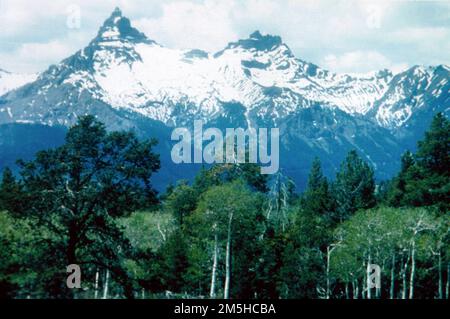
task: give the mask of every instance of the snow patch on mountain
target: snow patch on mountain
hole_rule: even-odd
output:
[[[23,110],[27,104],[38,111],[21,112],[12,110],[13,114],[19,113],[22,120],[30,117],[33,112],[49,123],[56,116],[62,116],[64,107],[70,108],[69,114],[91,111],[93,106],[108,105],[116,112],[124,111],[141,115],[168,125],[175,125],[198,117],[207,121],[222,115],[226,104],[238,104],[243,107],[247,123],[251,124],[255,118],[270,119],[276,124],[299,110],[318,105],[325,108],[338,109],[348,114],[368,118],[381,126],[394,129],[405,124],[416,110],[438,103],[449,103],[449,66],[427,67],[415,67],[397,74],[387,70],[362,74],[337,74],[297,58],[279,36],[265,35],[256,30],[248,38],[229,43],[224,49],[214,54],[200,50],[179,50],[164,47],[131,26],[130,22],[117,8],[100,28],[98,34],[86,47],[45,72],[32,84],[34,89],[16,94],[8,94],[5,99]],[[48,115],[44,114],[49,101],[53,101]],[[55,120],[66,122],[67,118]]]
[[[205,52],[198,50],[179,50],[166,48],[150,40],[137,42],[117,31],[122,20],[116,12],[102,28],[96,41],[98,47],[93,56],[93,70],[92,77],[102,90],[101,97],[103,101],[118,109],[126,109],[168,123],[176,107],[187,108],[193,115],[210,118],[219,113],[221,103],[239,102],[250,111],[272,98],[274,105],[269,116],[282,116],[299,108],[309,107],[312,102],[339,108],[349,114],[365,114],[384,93],[392,76],[389,71],[377,72],[362,76],[338,75],[296,58],[287,45],[282,42],[280,37],[262,34],[256,30],[249,38],[230,43],[225,49],[215,54]],[[131,60],[117,52],[134,52]],[[276,92],[282,90],[282,97],[270,96],[272,90]],[[75,73],[71,77],[76,78],[81,75]]]

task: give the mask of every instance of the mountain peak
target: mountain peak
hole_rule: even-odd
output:
[[[276,48],[282,44],[282,40],[281,37],[267,34],[262,34],[260,31],[256,30],[246,39],[242,39],[235,42],[229,43],[226,49],[234,48],[239,47],[246,49],[251,50],[251,49],[259,51],[270,51]]]
[[[111,16],[116,17],[122,17],[122,12],[120,8],[119,7],[115,7],[114,11],[113,11]]]
[[[153,43],[155,42],[147,38],[144,33],[131,26],[130,20],[122,15],[122,10],[118,7],[116,7],[110,16],[105,21],[99,30],[97,37],[93,40],[96,42],[105,42],[111,41],[124,40],[137,43],[143,42],[148,43]]]

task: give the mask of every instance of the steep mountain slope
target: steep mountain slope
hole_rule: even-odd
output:
[[[120,10],[116,9],[99,30],[97,37],[84,49],[43,73],[31,86],[5,95],[3,103],[8,105],[12,112],[0,111],[0,122],[23,120],[64,124],[73,123],[75,115],[92,112],[97,113],[107,105],[115,110],[132,112],[171,125],[177,125],[195,118],[211,119],[221,113],[223,103],[238,102],[246,108],[248,114],[256,114],[261,117],[283,118],[292,112],[317,104],[331,108],[338,108],[349,114],[367,114],[384,127],[395,127],[403,125],[411,115],[411,103],[431,104],[440,99],[448,102],[449,70],[445,65],[434,68],[415,68],[394,76],[388,69],[362,76],[333,73],[296,58],[278,36],[262,35],[256,30],[249,38],[231,43],[222,51],[212,54],[199,50],[176,50],[163,47],[132,27],[128,19],[122,16]],[[62,115],[58,113],[58,109],[69,109]],[[433,83],[431,90],[423,81]],[[428,96],[421,97],[425,90]],[[248,117],[247,121],[251,124],[252,118]]]
[[[442,65],[436,67],[431,67],[415,66],[393,77],[389,84],[389,87],[381,98],[375,102],[369,114],[374,116],[379,124],[386,127],[399,127],[405,125],[412,116],[416,115],[423,110],[437,112],[448,112],[450,107],[450,67]]]
[[[0,124],[23,122],[69,126],[81,115],[94,114],[111,129],[134,129],[141,136],[158,136],[163,146],[164,156],[170,153],[170,131],[173,126],[192,125],[193,119],[201,119],[219,127],[280,127],[282,138],[281,164],[299,181],[303,181],[312,155],[320,156],[331,174],[348,150],[355,147],[377,170],[377,175],[385,179],[397,170],[399,157],[406,147],[412,148],[436,111],[450,112],[450,70],[448,66],[426,67],[417,66],[398,74],[385,70],[364,75],[336,74],[295,57],[287,45],[278,36],[264,35],[257,31],[248,38],[229,43],[224,49],[214,54],[198,50],[177,50],[164,47],[131,26],[130,22],[117,8],[104,23],[95,38],[83,49],[39,75],[36,80],[0,96]],[[177,171],[177,178],[184,174]]]
[[[14,123],[0,125],[0,169],[6,167],[14,167],[17,159],[29,160],[37,151],[61,145],[63,143],[65,134],[67,130],[66,128],[57,126],[51,127],[40,124]]]

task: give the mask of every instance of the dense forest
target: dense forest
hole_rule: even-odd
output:
[[[102,124],[90,116],[83,117],[69,130],[62,146],[37,153],[32,162],[19,161],[19,175],[4,169],[0,190],[0,298],[275,298],[372,299],[449,298],[450,264],[449,208],[450,204],[450,121],[439,112],[414,153],[406,152],[401,159],[401,170],[391,181],[375,181],[373,168],[354,151],[349,152],[333,180],[324,177],[319,159],[313,161],[306,189],[299,194],[290,178],[281,174],[261,175],[257,164],[219,164],[202,169],[192,182],[180,181],[159,195],[152,187],[151,177],[160,167],[159,156],[153,152],[156,140],[141,141],[132,132],[108,132]],[[80,289],[68,289],[66,268],[70,263],[79,265],[82,273]],[[381,267],[381,285],[375,289],[367,286],[370,264]]]

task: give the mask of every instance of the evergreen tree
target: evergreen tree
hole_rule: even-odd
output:
[[[396,207],[405,206],[405,201],[406,187],[409,171],[413,168],[415,164],[415,160],[413,155],[410,151],[406,151],[401,158],[401,169],[397,177],[394,178],[391,185],[387,195],[387,203],[392,206]]]
[[[448,200],[450,197],[450,122],[442,113],[438,113],[433,120],[429,130],[425,134],[424,140],[418,142],[418,150],[416,154],[417,165],[412,167],[409,171],[406,189],[406,201],[412,205],[417,206],[436,206],[443,212],[450,210],[450,204]]]
[[[418,142],[418,150],[414,159],[411,153],[407,152],[402,158],[402,168],[398,176],[393,179],[392,187],[389,194],[389,199],[388,203],[394,206],[436,206],[443,212],[450,210],[450,205],[448,199],[450,195],[450,122],[442,113],[438,113],[433,120],[429,130],[426,132],[423,140]]]
[[[450,176],[450,122],[442,113],[438,113],[433,119],[429,130],[425,134],[424,140],[418,142],[418,149],[416,156],[418,164],[428,172],[437,174],[441,176]]]
[[[319,158],[315,158],[312,164],[311,172],[310,172],[308,180],[307,187],[302,197],[302,204],[303,210],[313,214],[317,214],[328,218],[333,209],[332,197],[330,192],[328,180],[323,174]]]
[[[373,207],[376,203],[374,192],[375,188],[374,173],[371,167],[364,161],[360,158],[355,150],[351,150],[348,154],[346,158],[342,163],[340,169],[337,174],[335,182],[333,185],[333,192],[336,200],[337,220],[342,221],[346,219],[360,209],[365,209]]]

